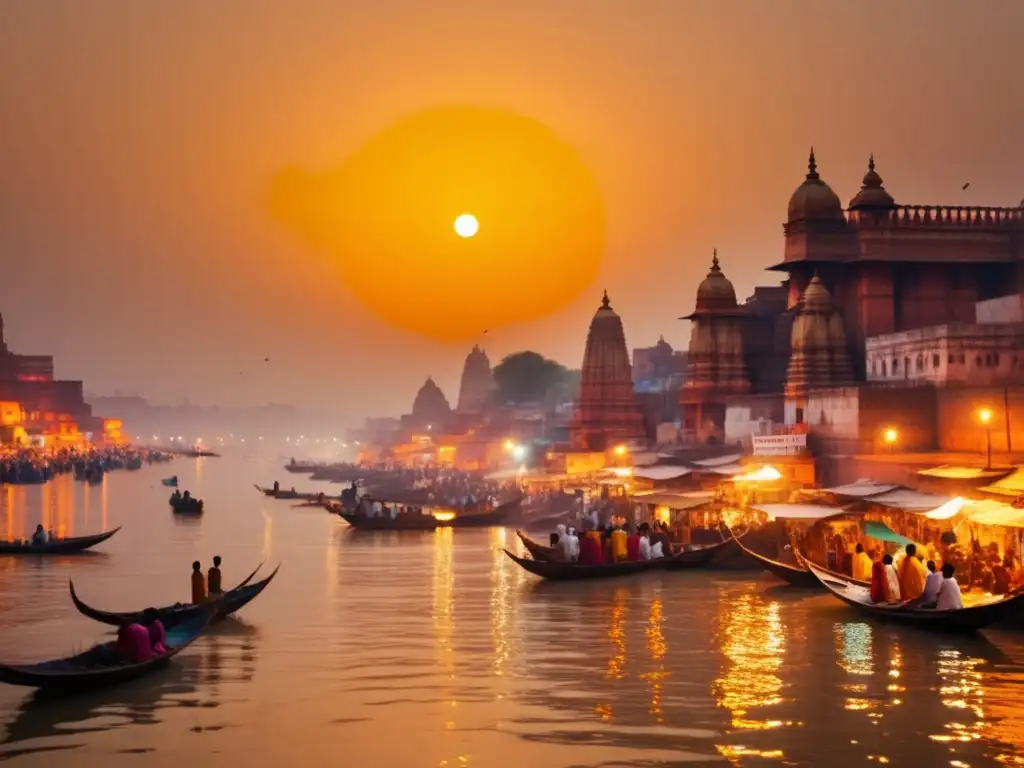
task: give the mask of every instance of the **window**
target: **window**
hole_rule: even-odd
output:
[[[917,372],[922,372],[924,369],[924,362],[923,355],[919,354],[916,359],[916,368]]]
[[[961,352],[958,357],[958,360],[959,364],[965,364],[965,353]]]
[[[910,361],[909,357],[904,357],[903,363],[904,377],[907,378],[909,377],[910,369]]]
[[[932,363],[933,369],[938,369],[940,365],[940,355],[936,353],[932,357]]]
[[[872,375],[876,375],[877,373],[877,361],[873,359],[871,362],[871,371]]]
[[[892,369],[893,375],[897,375],[899,368],[899,363],[897,358],[893,358],[892,363]]]
[[[981,355],[977,355],[975,361],[976,367],[982,367],[983,363]]]
[[[999,366],[1000,362],[1000,356],[998,352],[994,352],[993,355],[993,365],[995,366]]]
[[[953,354],[949,354],[948,359],[948,364],[955,364],[956,360],[955,356]]]
[[[881,369],[882,375],[883,378],[887,376],[887,366],[886,361],[883,360],[881,365]]]
[[[797,407],[795,413],[795,420],[797,424],[804,424],[804,409],[801,407]]]

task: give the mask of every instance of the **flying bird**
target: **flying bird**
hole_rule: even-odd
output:
[[[270,358],[269,357],[265,357],[264,362],[269,362],[270,360]]]
[[[966,182],[968,183],[964,183],[962,187],[962,191],[966,191],[970,185],[970,182]]]

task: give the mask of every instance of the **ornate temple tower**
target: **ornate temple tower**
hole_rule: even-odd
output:
[[[812,278],[797,309],[792,331],[792,349],[785,387],[786,410],[786,424],[804,424],[804,411],[808,392],[813,389],[851,385],[854,380],[843,319],[816,273]]]
[[[475,344],[465,361],[461,379],[457,408],[457,412],[464,414],[478,414],[486,410],[492,403],[493,392],[495,384],[491,367],[487,353]]]
[[[451,415],[450,405],[442,391],[429,376],[417,394],[413,403],[412,414],[414,425],[419,428],[431,427],[433,432],[437,433],[442,432]]]
[[[611,308],[608,296],[605,291],[601,305],[590,324],[581,374],[581,386],[574,419],[570,429],[571,443],[576,450],[604,451],[618,443],[644,438],[645,433],[642,414],[634,392],[631,366],[621,319]]]
[[[721,271],[716,250],[713,254],[711,268],[698,288],[694,313],[681,318],[691,321],[687,376],[680,393],[683,438],[685,442],[696,443],[721,441],[724,436],[726,400],[731,396],[748,393],[751,388],[744,361],[742,326],[744,312],[738,305],[734,287]]]

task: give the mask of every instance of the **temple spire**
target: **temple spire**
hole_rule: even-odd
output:
[[[603,293],[602,304],[602,308],[609,309],[610,307],[610,301],[606,288]]]
[[[713,251],[712,265],[710,272],[717,273],[721,272],[719,261],[717,254],[717,248],[714,248]]]
[[[870,172],[875,172],[875,164],[873,155],[873,151],[869,156],[868,168]]]
[[[816,160],[813,146],[811,146],[809,154],[808,165],[808,172],[806,178],[809,180],[817,180],[819,177],[817,170]]]

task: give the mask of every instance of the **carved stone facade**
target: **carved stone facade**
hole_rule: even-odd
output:
[[[590,325],[581,373],[581,387],[574,418],[570,428],[570,438],[575,450],[604,451],[620,443],[646,439],[643,418],[633,387],[632,371],[621,319],[611,307],[607,292]]]
[[[785,232],[785,261],[771,268],[789,274],[790,307],[796,305],[815,273],[829,290],[844,321],[855,379],[865,380],[865,340],[870,337],[950,323],[974,323],[975,302],[1024,291],[1024,208],[898,205],[885,188],[871,158],[861,189],[844,212],[837,196],[820,177],[812,149],[807,176],[790,201]]]
[[[687,375],[680,393],[680,404],[682,415],[681,439],[689,443],[722,442],[724,435],[726,401],[731,397],[750,392],[751,386],[746,367],[743,338],[744,313],[737,303],[735,291],[731,283],[723,274],[715,251],[709,272],[698,288],[694,312],[683,318],[691,321],[691,335],[688,353]]]
[[[444,431],[451,416],[451,406],[442,391],[429,376],[417,394],[414,400],[409,426],[415,429],[426,429],[436,434]]]

